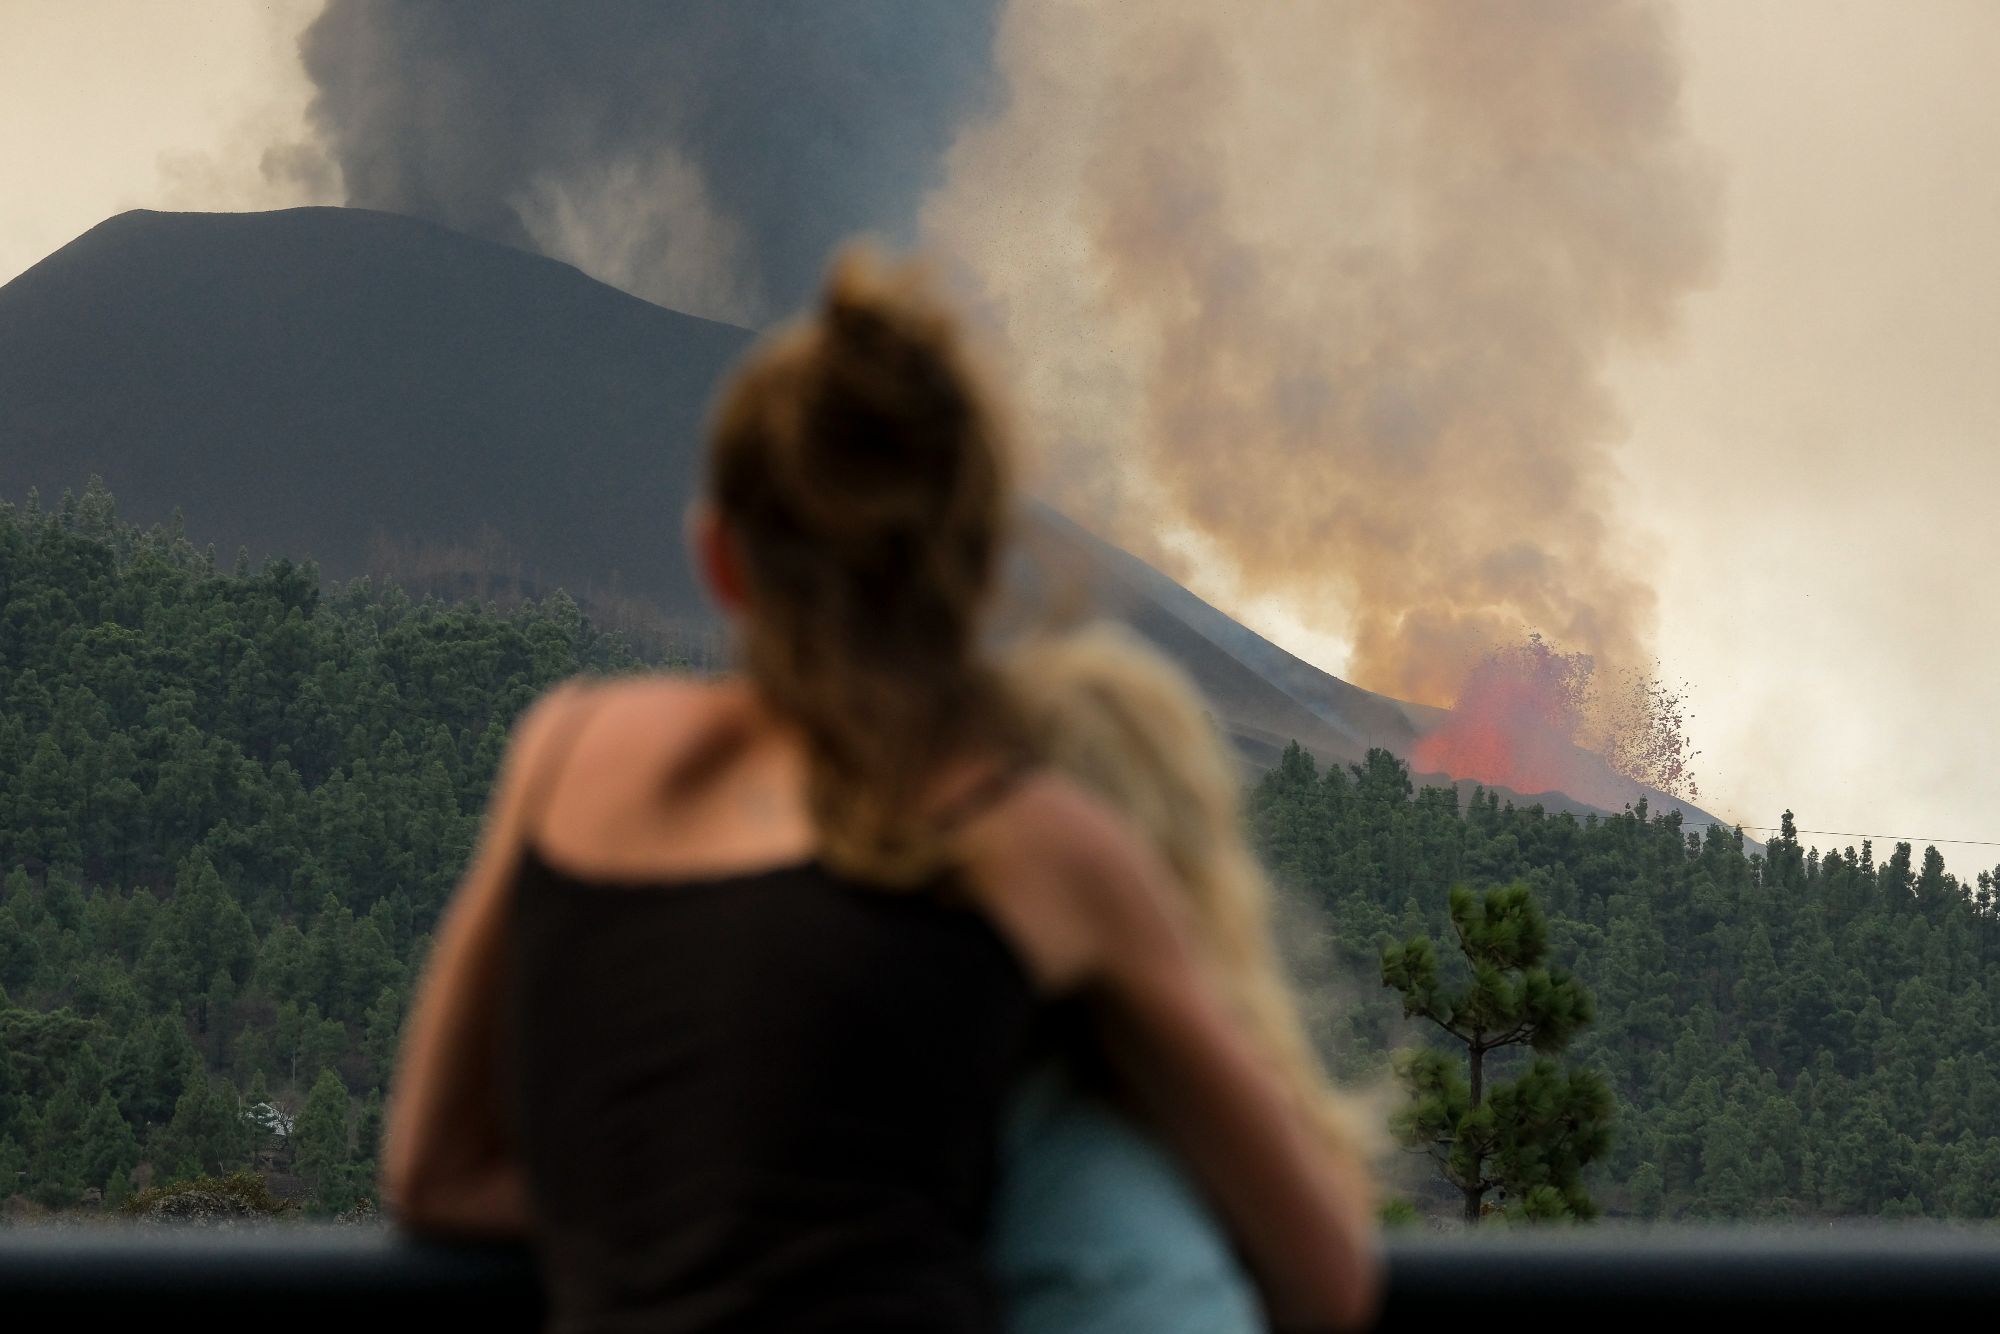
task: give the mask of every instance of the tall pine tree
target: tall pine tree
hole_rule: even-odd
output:
[[[1497,1190],[1526,1217],[1591,1217],[1596,1211],[1581,1181],[1582,1170],[1608,1143],[1614,1101],[1606,1081],[1590,1070],[1564,1068],[1551,1058],[1594,1018],[1593,998],[1567,971],[1549,966],[1546,922],[1527,885],[1519,882],[1478,895],[1461,886],[1451,890],[1448,909],[1465,975],[1449,983],[1442,977],[1437,947],[1426,935],[1384,949],[1381,966],[1383,983],[1401,994],[1404,1015],[1432,1021],[1463,1055],[1428,1048],[1403,1055],[1397,1070],[1412,1098],[1393,1125],[1405,1145],[1427,1151],[1463,1198],[1465,1222],[1477,1225],[1489,1193]],[[1511,1047],[1528,1047],[1537,1055],[1518,1077],[1487,1087],[1487,1055]]]

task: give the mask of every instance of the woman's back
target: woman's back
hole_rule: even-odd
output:
[[[1034,1004],[1030,980],[986,919],[952,900],[947,883],[895,893],[840,878],[812,859],[710,875],[577,875],[531,843],[515,885],[513,1020],[520,1141],[557,1328],[978,1330],[995,1323],[980,1255],[995,1149],[997,1107],[1015,1070]],[[627,799],[604,770],[627,728],[598,726],[593,782],[609,807]]]
[[[997,1106],[1030,1014],[1030,991],[1014,959],[981,918],[922,894],[890,894],[843,882],[811,864],[740,876],[646,886],[580,881],[531,856],[517,889],[518,1088],[524,1161],[558,1328],[771,1329],[977,1330],[993,1324],[978,1253],[990,1188]]]

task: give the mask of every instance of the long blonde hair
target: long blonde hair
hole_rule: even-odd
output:
[[[1333,1091],[1309,1039],[1273,943],[1269,882],[1243,837],[1239,764],[1207,713],[1198,691],[1179,671],[1127,631],[1107,625],[1025,643],[1008,656],[1005,676],[1031,743],[1042,758],[1123,813],[1161,854],[1186,897],[1196,935],[1238,1021],[1327,1140],[1368,1154],[1379,1148],[1355,1102]]]

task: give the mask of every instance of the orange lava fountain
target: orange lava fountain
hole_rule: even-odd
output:
[[[1556,792],[1614,810],[1641,795],[1641,785],[1687,799],[1699,794],[1692,771],[1683,696],[1649,677],[1627,676],[1607,698],[1600,688],[1594,660],[1587,654],[1562,652],[1534,634],[1524,644],[1490,653],[1469,671],[1450,714],[1415,745],[1409,759],[1415,770],[1505,787],[1522,794]]]

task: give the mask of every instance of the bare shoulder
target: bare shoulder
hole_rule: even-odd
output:
[[[746,691],[740,682],[727,679],[705,679],[666,673],[654,673],[605,679],[573,678],[555,687],[543,700],[566,694],[575,695],[587,694],[593,702],[593,709],[611,713],[638,712],[650,717],[695,718],[705,713],[739,707]]]
[[[1066,777],[1039,772],[1023,780],[1011,794],[965,830],[964,850],[972,888],[985,911],[1009,934],[1048,991],[1067,991],[1084,983],[1101,970],[1120,933],[1167,910],[1166,872],[1150,849],[1115,811]]]
[[[549,689],[524,715],[520,727],[523,732],[549,727],[553,718],[567,718],[572,726],[586,727],[597,740],[640,741],[654,748],[678,735],[695,737],[714,722],[741,714],[746,694],[740,684],[728,681],[711,681],[662,673],[600,680],[573,678]]]
[[[987,835],[1025,854],[1044,859],[1052,869],[1070,875],[1083,875],[1115,866],[1140,853],[1140,841],[1122,818],[1104,802],[1069,778],[1053,771],[1037,771],[1025,777],[1007,799],[994,807]]]

